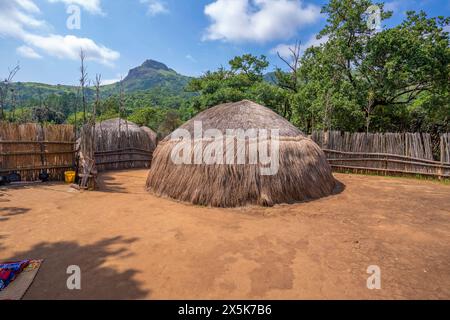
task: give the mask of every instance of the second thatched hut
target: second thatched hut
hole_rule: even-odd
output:
[[[89,126],[85,126],[82,131],[80,141],[80,146],[81,156],[95,159],[95,166],[97,171],[116,170],[134,168],[146,168],[150,167],[153,151],[155,150],[157,142],[156,134],[150,129],[146,127],[140,127],[134,123],[120,118],[116,118],[97,123],[94,130]]]
[[[265,107],[245,99],[244,101],[219,105],[201,113],[186,123],[171,135],[160,142],[154,153],[153,161],[147,181],[147,189],[155,194],[199,205],[222,207],[235,207],[250,204],[269,206],[281,203],[290,203],[320,198],[332,194],[336,183],[323,151],[311,140],[285,119]],[[263,173],[264,166],[254,160],[263,158],[263,153],[267,154],[275,150],[274,142],[278,142],[277,170],[272,174]],[[260,135],[255,139],[230,136],[230,132],[249,132],[253,129],[264,129],[268,132],[278,132],[278,137]],[[187,137],[179,138],[180,132],[191,136],[192,148],[183,149],[179,154],[184,159],[182,163],[175,161],[181,140],[185,142]],[[198,155],[208,156],[228,159],[211,164],[197,161]],[[237,155],[240,151],[245,153],[245,162],[239,161]],[[269,149],[261,149],[261,143],[267,143]],[[218,150],[226,150],[223,155],[216,155]],[[257,158],[252,157],[251,152],[257,150]],[[226,155],[231,145],[232,157]],[[217,139],[218,134],[223,134],[223,140]],[[196,132],[201,125],[203,133]],[[215,135],[212,140],[211,133]]]

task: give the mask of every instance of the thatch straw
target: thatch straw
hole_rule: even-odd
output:
[[[96,167],[98,171],[127,169],[134,168],[147,168],[150,166],[152,154],[156,146],[156,134],[148,128],[140,127],[134,123],[123,119],[116,118],[97,123],[95,127],[95,145],[92,135],[93,130],[88,127],[83,128],[81,138],[81,153],[87,157],[92,158],[89,151],[94,143],[95,146],[95,157]]]
[[[101,122],[96,124],[96,151],[107,151],[124,148],[135,148],[149,150],[155,149],[156,145],[156,134],[151,129],[144,127],[140,127],[135,123],[122,119],[116,118]]]
[[[250,101],[245,100],[240,102],[220,105],[205,111],[189,121],[181,127],[193,134],[194,121],[202,121],[203,130],[214,129],[221,130],[224,135],[227,129],[280,129],[280,160],[278,174],[271,176],[260,175],[260,164],[252,164],[178,165],[172,162],[171,153],[176,142],[171,140],[169,136],[160,143],[155,151],[151,168],[147,181],[147,189],[155,194],[172,198],[185,202],[201,205],[220,207],[235,207],[250,204],[269,206],[280,203],[290,203],[320,198],[331,194],[335,186],[335,182],[329,165],[323,152],[313,141],[306,137],[295,127],[286,120],[267,108]],[[256,142],[247,140],[245,144],[247,150]],[[208,146],[208,140],[204,139],[203,149]]]
[[[148,133],[147,134],[154,145],[155,149],[158,142],[158,140],[157,133],[156,133],[151,129],[145,126],[140,127],[140,129],[146,133]]]

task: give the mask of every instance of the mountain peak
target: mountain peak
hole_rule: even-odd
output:
[[[169,68],[164,64],[160,62],[154,60],[148,59],[141,65],[141,68],[146,68],[158,70],[162,70],[169,71]]]
[[[169,69],[166,65],[160,62],[154,60],[148,59],[141,66],[134,68],[130,70],[127,76],[124,80],[125,81],[140,79],[151,77],[157,74],[162,71],[163,72],[172,71],[174,70]]]

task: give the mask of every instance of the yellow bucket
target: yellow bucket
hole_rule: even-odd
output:
[[[65,174],[65,183],[70,184],[71,184],[75,182],[76,172],[74,171],[66,171]]]

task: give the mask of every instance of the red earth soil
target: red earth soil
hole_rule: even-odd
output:
[[[315,201],[290,205],[281,205],[270,208],[252,207],[225,209],[198,207],[154,196],[144,191],[147,170],[136,170],[102,174],[100,181],[101,190],[94,192],[78,192],[63,184],[38,185],[0,190],[0,262],[29,258],[46,259],[36,279],[24,299],[304,299],[450,299],[450,186],[439,183],[412,179],[336,174],[336,178],[346,186],[339,194]],[[79,265],[82,273],[81,290],[68,290],[66,269],[71,265]],[[367,285],[367,269],[372,264],[381,268],[381,290],[368,290]]]

